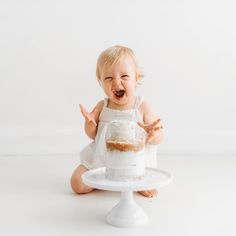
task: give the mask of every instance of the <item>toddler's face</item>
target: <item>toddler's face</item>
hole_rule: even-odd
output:
[[[130,57],[126,56],[126,57],[121,58],[121,60],[117,63],[111,66],[105,66],[102,71],[101,74],[101,79],[100,77],[101,84],[105,93],[111,102],[115,103],[117,105],[126,105],[130,102],[133,101],[135,89],[137,83],[136,76],[136,69],[135,65],[133,61]]]

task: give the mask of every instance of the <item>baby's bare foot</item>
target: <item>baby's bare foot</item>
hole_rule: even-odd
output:
[[[157,196],[158,192],[156,189],[151,189],[153,190],[139,191],[138,193],[148,198],[152,198]]]

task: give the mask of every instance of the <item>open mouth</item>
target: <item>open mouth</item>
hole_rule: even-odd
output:
[[[117,98],[122,98],[124,96],[125,92],[126,91],[122,89],[120,90],[116,90],[114,93]]]

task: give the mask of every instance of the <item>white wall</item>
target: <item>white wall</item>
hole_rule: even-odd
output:
[[[103,93],[95,78],[95,65],[98,54],[104,49],[115,44],[123,44],[134,49],[146,76],[137,92],[151,102],[165,125],[165,140],[159,149],[159,153],[236,153],[236,97],[235,92],[236,66],[236,17],[234,13],[236,5],[233,1],[193,0],[141,1],[129,0],[69,1],[63,0],[35,1],[0,1],[0,154],[77,153],[89,141],[83,131],[83,121],[77,105],[82,102],[89,110],[103,97]]]

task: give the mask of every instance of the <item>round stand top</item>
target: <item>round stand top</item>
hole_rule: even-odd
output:
[[[104,167],[100,168],[94,169],[84,172],[82,175],[83,182],[87,185],[91,187],[104,190],[117,191],[139,191],[151,189],[158,188],[162,187],[168,184],[172,181],[173,177],[171,174],[166,171],[154,168],[146,168],[145,172],[145,176],[143,180],[138,180],[130,182],[122,181],[123,182],[108,180],[105,176],[106,169],[107,168]]]

